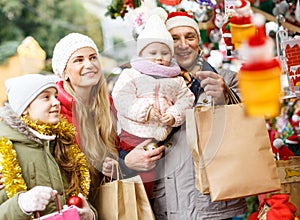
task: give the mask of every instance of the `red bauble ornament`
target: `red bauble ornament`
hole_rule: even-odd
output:
[[[69,206],[74,205],[78,207],[78,208],[82,208],[83,207],[83,203],[81,198],[77,196],[71,196],[68,200],[67,205]]]
[[[182,0],[159,0],[160,3],[163,4],[170,6],[174,6],[179,4],[179,2],[180,4]]]

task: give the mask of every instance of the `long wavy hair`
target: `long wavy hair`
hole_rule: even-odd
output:
[[[88,106],[84,105],[77,96],[70,83],[69,80],[64,80],[64,87],[66,91],[74,97],[75,101],[75,105],[73,105],[73,117],[75,120],[77,125],[77,129],[79,129],[79,144],[89,163],[93,165],[98,171],[101,171],[103,162],[105,158],[109,155],[117,157],[118,153],[117,154],[116,139],[117,137],[115,125],[116,124],[113,113],[112,114],[109,98],[109,93],[106,82],[105,77],[101,73],[101,77],[97,85],[93,86],[90,96],[90,105]]]

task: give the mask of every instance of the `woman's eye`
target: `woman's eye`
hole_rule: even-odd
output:
[[[79,59],[75,59],[74,62],[82,62],[84,60],[80,58]]]

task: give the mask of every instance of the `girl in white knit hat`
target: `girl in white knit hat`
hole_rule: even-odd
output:
[[[155,14],[150,16],[146,23],[145,27],[137,38],[137,57],[132,58],[130,63],[133,68],[124,69],[116,82],[112,92],[114,103],[118,113],[118,118],[121,129],[120,137],[121,147],[123,151],[131,151],[137,145],[147,139],[151,138],[155,143],[165,140],[173,128],[179,126],[185,121],[185,110],[193,107],[194,95],[187,87],[182,77],[179,76],[181,71],[176,61],[172,58],[174,51],[173,41],[172,37],[166,28],[164,22],[167,17],[167,13],[159,15]],[[144,183],[149,198],[152,198],[153,182],[155,178],[155,169],[145,172],[139,172]]]
[[[86,200],[89,193],[90,176],[85,157],[81,152],[75,141],[75,130],[72,125],[60,116],[60,104],[57,98],[57,87],[52,76],[48,76],[37,74],[28,74],[17,77],[8,79],[5,83],[7,90],[8,102],[0,110],[0,172],[3,176],[2,180],[4,188],[0,190],[0,219],[29,219],[36,214],[45,215],[57,211],[57,206],[54,198],[57,196],[61,204],[65,205],[70,196],[78,195],[82,199],[82,204],[77,203],[76,206],[75,214],[79,213],[78,218],[91,220],[96,217]]]

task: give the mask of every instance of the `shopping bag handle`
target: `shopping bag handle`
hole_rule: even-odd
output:
[[[58,193],[55,197],[56,205],[57,203],[58,213],[61,213],[62,212],[62,208],[59,197],[58,198]],[[39,211],[38,211],[34,212],[36,213],[36,220],[40,220],[40,216],[41,218],[40,213]]]
[[[230,99],[231,104],[239,104],[240,102],[239,100],[233,92],[229,87],[227,83],[225,83],[225,89],[228,95],[229,101]]]
[[[112,182],[113,180],[114,167],[115,169],[116,167],[117,175],[117,180],[119,180],[123,178],[123,176],[119,163],[115,161],[112,162],[113,164],[110,177],[107,177],[105,176],[102,180],[100,184],[101,185],[102,185],[107,182]],[[108,179],[106,178],[110,178],[109,181],[105,181]]]

